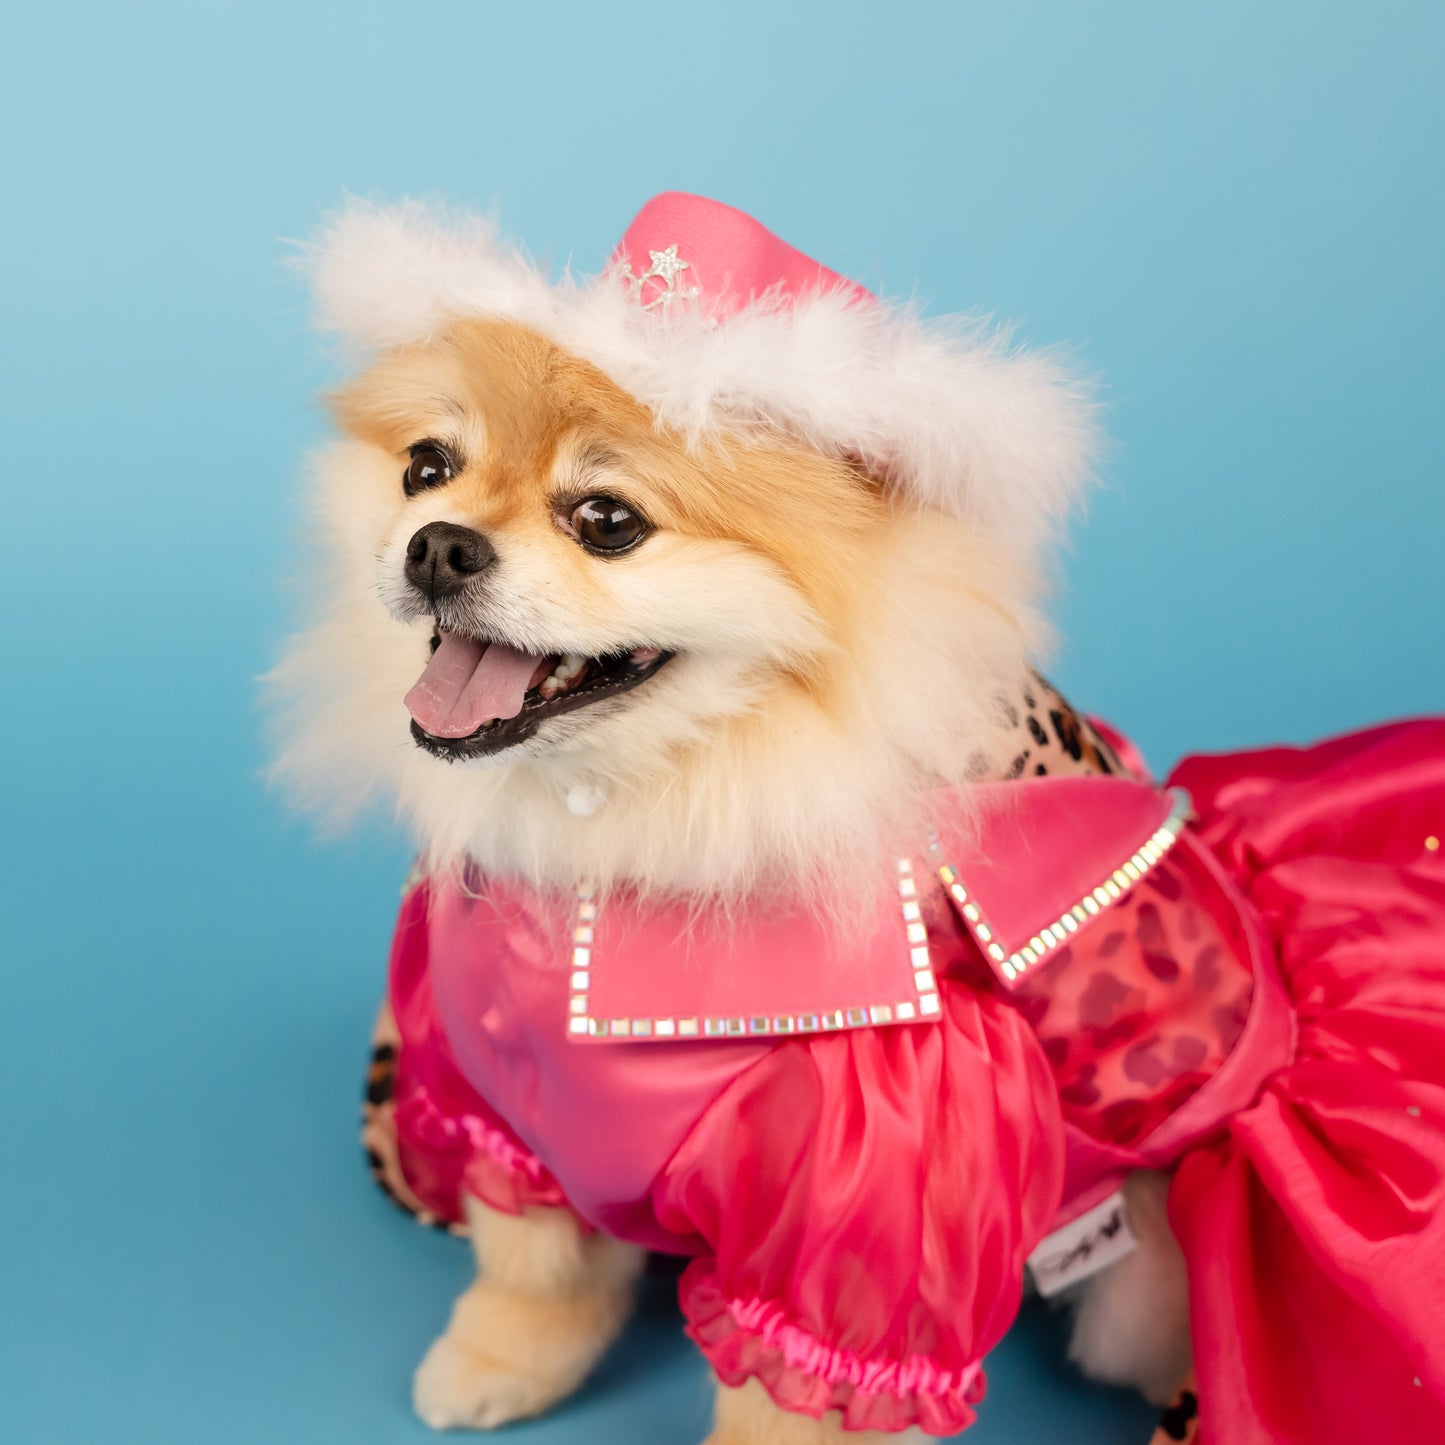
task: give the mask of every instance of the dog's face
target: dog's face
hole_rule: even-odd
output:
[[[595,369],[534,334],[503,321],[456,322],[438,341],[388,356],[338,395],[335,410],[344,428],[365,449],[355,482],[367,495],[378,592],[394,619],[421,627],[407,704],[414,742],[439,761],[493,766],[598,747],[620,756],[666,748],[720,715],[756,705],[781,682],[822,688],[871,542],[887,513],[878,489],[848,465],[796,448],[737,444],[693,450],[657,428],[648,412]]]
[[[799,880],[810,869],[838,879],[884,847],[920,791],[963,778],[994,720],[998,697],[1022,674],[1031,615],[1027,574],[958,518],[904,502],[860,468],[772,429],[737,426],[687,442],[602,372],[535,333],[506,320],[464,319],[424,343],[390,350],[332,399],[343,437],[321,461],[323,522],[339,569],[325,620],[298,640],[277,678],[291,698],[281,769],[308,793],[348,807],[384,790],[396,796],[433,859],[462,858],[550,883],[582,877],[729,892]]]

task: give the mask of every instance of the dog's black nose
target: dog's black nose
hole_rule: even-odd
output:
[[[410,540],[406,550],[405,575],[411,583],[433,600],[458,593],[472,577],[486,568],[495,560],[495,551],[485,537],[469,528],[446,522],[433,522],[419,529]]]

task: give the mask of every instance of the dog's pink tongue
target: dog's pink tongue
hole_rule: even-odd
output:
[[[523,708],[527,686],[544,659],[496,642],[488,644],[443,631],[439,645],[417,683],[406,696],[405,704],[417,724],[433,736],[456,738],[469,736],[487,721],[514,718]]]

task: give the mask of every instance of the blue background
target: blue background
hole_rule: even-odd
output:
[[[1436,3],[1008,3],[670,6],[246,3],[11,6],[3,25],[0,384],[5,480],[0,620],[4,667],[0,946],[6,998],[0,1242],[0,1438],[16,1442],[403,1441],[426,1438],[407,1413],[408,1374],[467,1276],[464,1248],[396,1216],[364,1178],[352,1129],[404,843],[381,822],[339,844],[316,841],[261,784],[265,750],[255,684],[291,622],[300,458],[324,426],[311,397],[330,374],[280,238],[306,236],[344,193],[438,195],[488,208],[543,257],[595,268],[647,194],[683,186],[737,203],[828,264],[942,310],[994,310],[1038,341],[1068,340],[1105,383],[1113,448],[1091,511],[1060,570],[1058,677],[1070,694],[1130,727],[1160,764],[1186,748],[1244,745],[1442,707],[1442,177],[1444,10]],[[704,1432],[707,1382],[657,1289],[625,1348],[566,1412],[507,1438],[696,1444]],[[1150,1412],[1072,1380],[1049,1321],[1033,1313],[999,1353],[981,1443],[1062,1434],[1074,1442],[1143,1440]]]

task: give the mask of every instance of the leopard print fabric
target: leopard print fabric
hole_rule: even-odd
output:
[[[1192,1374],[1162,1417],[1149,1445],[1190,1445],[1199,1438],[1199,1409],[1194,1380]]]
[[[373,1032],[371,1059],[363,1094],[361,1140],[368,1166],[377,1185],[391,1201],[421,1224],[452,1233],[466,1234],[465,1226],[448,1224],[426,1208],[410,1188],[400,1163],[395,1122],[395,1084],[397,1053],[400,1039],[389,1004],[383,1002]]]
[[[1030,777],[1087,774],[1123,774],[1127,772],[1116,753],[1085,716],[1075,711],[1056,689],[1037,673],[1030,673],[1017,696],[998,699],[999,734],[970,761],[970,774],[976,781]]]

